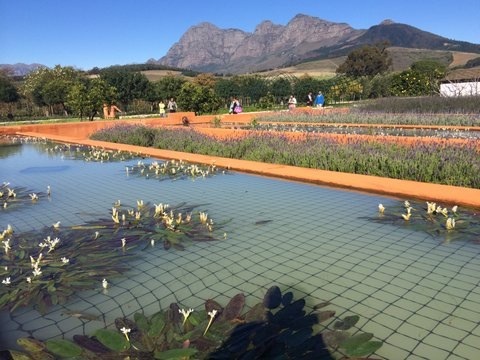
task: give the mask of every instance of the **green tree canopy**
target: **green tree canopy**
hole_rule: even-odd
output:
[[[344,74],[350,77],[354,77],[355,78],[365,76],[369,77],[386,72],[391,67],[391,60],[386,49],[386,44],[378,44],[374,46],[366,45],[353,51],[348,56],[344,63],[339,66],[336,71],[339,74]]]
[[[0,102],[11,103],[18,101],[20,97],[20,96],[16,87],[13,82],[9,77],[5,75],[0,72]]]
[[[110,85],[116,88],[117,96],[117,100],[119,100],[126,109],[134,99],[146,99],[148,94],[149,82],[145,75],[139,72],[132,72],[122,68],[112,67],[114,68],[108,68],[100,73],[100,78],[105,81]]]

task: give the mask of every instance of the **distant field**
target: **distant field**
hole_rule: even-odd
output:
[[[149,81],[153,81],[154,82],[159,80],[163,77],[168,76],[182,76],[180,71],[162,70],[148,70],[146,71],[141,71],[141,73],[145,75]]]

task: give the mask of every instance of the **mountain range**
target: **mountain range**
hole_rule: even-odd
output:
[[[480,53],[480,45],[445,38],[419,29],[409,25],[386,20],[367,29],[355,29],[345,23],[337,23],[302,14],[298,14],[285,25],[275,24],[268,20],[261,22],[252,33],[236,29],[221,29],[211,23],[203,22],[188,29],[163,57],[157,60],[151,59],[147,62],[204,72],[227,73],[247,73],[285,67],[308,61],[340,57],[363,45],[387,42],[389,46],[405,48]]]

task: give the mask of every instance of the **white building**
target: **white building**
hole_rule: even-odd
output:
[[[462,69],[454,70],[448,74],[445,78],[440,84],[440,95],[448,97],[459,96],[471,96],[480,95],[480,67],[469,69]]]

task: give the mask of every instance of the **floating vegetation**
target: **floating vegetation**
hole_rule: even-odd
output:
[[[19,187],[11,186],[9,182],[5,182],[0,185],[0,205],[2,210],[4,211],[17,209],[23,206],[37,203],[39,199],[48,197],[50,194],[50,187],[47,187],[46,193],[40,192],[35,192],[24,187]]]
[[[359,320],[359,316],[351,316],[335,321],[331,330],[322,325],[320,330],[316,328],[323,322],[334,320],[335,311],[321,309],[330,303],[322,303],[309,312],[304,309],[306,304],[305,299],[295,300],[291,291],[283,294],[277,286],[273,286],[266,294],[263,300],[244,313],[245,296],[241,293],[234,296],[225,307],[210,298],[205,303],[202,310],[183,309],[176,303],[172,303],[167,309],[148,316],[142,313],[135,313],[134,319],[120,318],[115,319],[115,329],[99,329],[90,336],[82,335],[75,335],[72,341],[64,339],[54,339],[43,341],[30,338],[21,338],[17,341],[28,354],[40,359],[66,358],[111,359],[223,359],[270,359],[277,358],[300,359],[333,359],[330,351],[340,352],[348,358],[365,357],[377,351],[383,344],[378,341],[372,341],[373,333],[361,333],[352,335],[349,331]],[[27,355],[17,351],[9,351],[16,360]]]
[[[108,280],[121,275],[130,268],[126,261],[139,255],[137,249],[142,250],[159,248],[184,250],[188,244],[197,241],[212,241],[217,239],[216,232],[222,226],[213,222],[206,212],[194,211],[196,207],[183,204],[173,207],[166,204],[157,204],[151,205],[138,199],[136,207],[124,207],[117,201],[113,207],[109,216],[88,222],[82,225],[64,227],[58,222],[39,231],[34,231],[17,234],[11,226],[0,232],[0,278],[3,282],[0,286],[0,310],[5,309],[12,311],[22,306],[35,305],[39,312],[46,313],[50,306],[67,302],[68,298],[78,291],[98,288],[108,292]]]
[[[411,229],[425,232],[436,238],[441,238],[445,244],[458,240],[469,241],[480,244],[480,213],[466,209],[459,209],[458,205],[450,208],[444,207],[434,202],[415,202],[405,201],[392,207],[387,209],[383,204],[378,204],[378,215],[374,217],[366,218],[372,221],[384,223],[385,222],[401,226],[407,226]]]
[[[152,178],[160,180],[169,179],[174,180],[190,178],[201,178],[210,177],[220,172],[225,175],[226,170],[217,168],[215,164],[210,165],[192,164],[183,161],[169,160],[161,162],[155,161],[150,163],[146,163],[141,160],[134,166],[126,166],[126,171],[128,175],[134,175],[147,178]]]
[[[58,154],[68,159],[81,160],[89,162],[106,162],[125,161],[141,157],[141,155],[137,153],[115,150],[111,150],[92,146],[73,144],[62,144],[48,143],[47,141],[46,148],[47,153]]]

